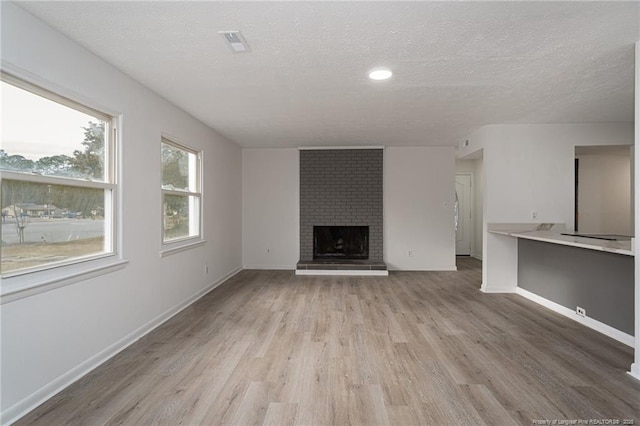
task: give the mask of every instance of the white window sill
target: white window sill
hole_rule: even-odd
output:
[[[73,284],[123,269],[129,261],[120,259],[115,256],[102,257],[104,258],[95,259],[55,268],[0,279],[0,304],[4,304]]]
[[[188,250],[205,245],[207,240],[201,239],[195,239],[197,240],[184,241],[184,240],[178,243],[164,245],[159,253],[160,257],[163,258],[170,255]]]

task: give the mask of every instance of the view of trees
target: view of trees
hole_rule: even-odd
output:
[[[104,156],[104,137],[105,127],[103,122],[98,123],[90,122],[84,129],[83,151],[75,150],[73,156],[63,155],[58,155],[43,157],[35,161],[28,159],[21,155],[11,155],[0,148],[0,170],[23,172],[28,172],[45,175],[100,180],[104,178],[103,168]]]
[[[104,171],[105,127],[103,122],[97,124],[89,121],[89,126],[84,128],[84,139],[82,143],[84,147],[84,151],[74,150],[73,157],[70,161],[72,169],[84,176],[100,180],[104,178]]]
[[[188,153],[184,150],[179,149],[171,145],[162,142],[161,148],[162,164],[162,175],[163,187],[171,189],[180,189],[187,190],[188,188],[189,167],[188,160]]]
[[[163,189],[168,190],[189,191],[189,155],[196,155],[178,147],[164,142],[161,145],[162,173],[162,183]],[[167,194],[165,193],[163,197],[164,203],[164,224],[165,240],[175,238],[186,236],[189,234],[189,195]],[[192,173],[196,173],[193,169]]]
[[[4,222],[10,221],[15,224],[19,243],[24,242],[24,232],[31,218],[40,217],[56,218],[71,217],[99,217],[104,214],[105,190],[44,182],[34,182],[4,177],[1,182],[1,204]],[[82,148],[74,151],[71,155],[61,154],[43,157],[33,160],[20,155],[0,150],[0,170],[46,176],[64,177],[74,179],[103,181],[105,177],[105,123],[89,121],[87,126],[83,127],[84,133]],[[173,144],[162,142],[161,148],[165,240],[189,235],[190,209],[197,208],[198,197],[188,193],[198,190],[190,187],[190,179],[198,169],[192,169],[197,154]]]
[[[2,179],[1,200],[3,215],[13,215],[17,224],[22,217],[22,231],[26,225],[26,218],[33,210],[40,209],[41,216],[45,205],[44,216],[51,216],[62,212],[87,217],[103,214],[104,200],[104,190],[97,189],[39,183],[8,179]],[[72,156],[58,155],[43,157],[35,161],[28,159],[21,155],[12,155],[0,149],[0,170],[83,179],[103,180],[104,176],[104,123],[89,122],[84,131],[83,150],[75,150]]]

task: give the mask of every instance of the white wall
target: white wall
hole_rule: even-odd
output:
[[[482,149],[485,175],[483,241],[483,279],[482,290],[487,291],[515,291],[517,284],[516,254],[517,250],[516,239],[486,233],[486,223],[537,223],[544,222],[565,223],[570,230],[573,226],[574,204],[574,170],[575,146],[608,145],[631,145],[633,141],[633,125],[629,123],[605,123],[601,124],[514,125],[492,125],[483,127],[465,139],[469,140],[469,147],[460,146],[459,156],[463,159]],[[531,219],[531,211],[537,211],[538,219]]]
[[[626,150],[626,155],[622,153],[606,153],[575,155],[579,160],[579,184],[578,191],[579,231],[585,233],[609,233],[625,235],[631,235],[631,165],[630,158],[631,150]]]
[[[454,187],[454,152],[452,147],[431,147],[427,148],[386,148],[384,156],[384,256],[389,268],[400,270],[455,270],[455,243],[453,215]],[[297,150],[285,149],[245,149],[243,154],[243,263],[245,268],[277,269],[294,269],[299,257],[299,154]],[[407,254],[409,249],[414,253],[410,258]]]
[[[456,159],[455,162],[455,173],[457,174],[466,173],[471,174],[475,174],[475,165],[473,160],[462,160]]]
[[[474,159],[475,181],[474,196],[475,202],[475,206],[474,233],[475,231],[474,245],[472,248],[472,256],[482,260],[483,256],[483,233],[484,207],[484,192],[485,180],[484,163],[483,158]]]
[[[483,157],[486,176],[486,222],[492,223],[511,222],[560,222],[572,225],[574,210],[574,170],[575,146],[610,145],[633,145],[633,125],[629,123],[606,123],[599,124],[521,125],[496,125],[486,126],[468,137],[471,145],[460,153],[462,158],[484,147]],[[532,220],[529,213],[534,210],[538,212],[538,220]]]
[[[122,114],[121,140],[122,254],[129,262],[124,269],[53,290],[3,304],[1,313],[2,331],[1,366],[2,421],[9,422],[102,362],[241,267],[242,156],[240,148],[179,109],[11,3],[2,2],[2,64],[4,69],[66,95]],[[162,132],[172,135],[185,144],[204,151],[204,227],[205,245],[162,258],[159,254],[161,239],[160,148],[160,136]],[[203,272],[205,263],[210,273]]]
[[[390,270],[455,270],[454,200],[454,191],[455,159],[453,147],[419,147],[397,148],[385,148],[384,162],[384,258]],[[412,251],[413,255],[408,257],[408,251]]]
[[[243,157],[243,267],[247,269],[294,269],[299,259],[299,155],[298,149],[244,149]]]
[[[635,208],[634,212],[640,212],[640,196],[637,191],[640,186],[640,175],[637,171],[640,164],[640,149],[636,148],[640,145],[640,42],[635,43],[635,117],[634,138],[635,142],[634,153],[634,188],[636,192],[634,197]],[[640,254],[640,248],[639,239],[636,237],[634,241],[635,265],[635,341],[634,363],[630,366],[630,374],[640,381]],[[640,230],[640,214],[635,214],[635,230]]]

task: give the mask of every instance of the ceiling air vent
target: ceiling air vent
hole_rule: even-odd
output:
[[[227,43],[229,47],[233,53],[243,53],[250,52],[251,50],[245,39],[239,31],[220,31],[219,34],[221,34]]]

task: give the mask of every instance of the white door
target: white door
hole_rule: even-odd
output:
[[[470,255],[471,253],[471,190],[471,175],[467,174],[457,174],[455,181],[455,216],[456,255]]]

